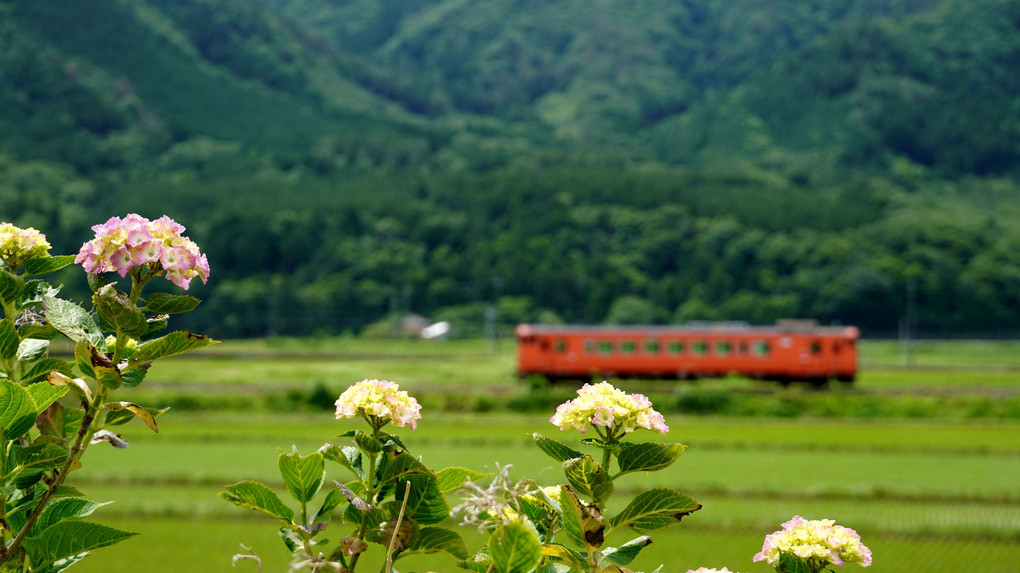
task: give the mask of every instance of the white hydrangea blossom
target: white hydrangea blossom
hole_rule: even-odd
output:
[[[584,434],[591,425],[601,426],[614,430],[622,430],[623,435],[640,428],[666,434],[669,430],[662,415],[653,409],[650,400],[641,394],[628,394],[616,388],[607,382],[602,382],[594,385],[586,384],[577,392],[579,398],[560,404],[550,422],[564,430],[572,428]]]
[[[396,383],[384,380],[366,379],[350,387],[342,393],[336,403],[336,419],[354,417],[364,415],[384,423],[391,423],[397,427],[409,426],[412,430],[416,429],[417,421],[421,418],[420,411],[421,407],[415,398],[408,395],[407,391],[401,391]]]

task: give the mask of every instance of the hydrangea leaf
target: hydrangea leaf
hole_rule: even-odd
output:
[[[341,488],[336,488],[328,493],[322,505],[315,515],[315,520],[326,516],[348,500],[345,493]]]
[[[440,470],[436,473],[439,479],[438,488],[444,494],[462,487],[467,480],[473,481],[493,474],[491,473],[483,473],[464,468],[456,467],[448,467]]]
[[[687,447],[681,443],[622,443],[617,458],[620,474],[639,471],[649,472],[664,469],[674,463]]]
[[[191,311],[197,307],[202,301],[198,298],[188,295],[155,292],[150,294],[146,299],[145,304],[145,310],[153,313],[162,314],[178,314]]]
[[[100,320],[112,326],[112,330],[116,330],[133,337],[144,333],[148,326],[145,314],[131,301],[128,295],[115,288],[115,283],[111,283],[99,289],[93,296],[93,303]]]
[[[614,485],[609,472],[604,469],[590,456],[586,455],[563,462],[563,468],[567,479],[571,486],[578,492],[593,499],[598,505],[603,505],[614,490]]]
[[[52,500],[44,509],[33,527],[33,532],[41,531],[54,524],[63,520],[90,516],[96,509],[113,502],[100,503],[77,497],[67,497]]]
[[[65,520],[53,524],[34,536],[25,538],[24,547],[30,556],[34,567],[39,569],[56,561],[120,542],[137,534],[98,524],[76,520]]]
[[[27,338],[21,340],[16,353],[16,360],[23,362],[30,362],[38,360],[44,357],[49,347],[50,342],[47,340]]]
[[[605,521],[600,509],[594,504],[586,504],[579,499],[573,490],[568,487],[563,486],[561,498],[563,528],[567,535],[579,545],[597,549],[603,544],[605,536]]]
[[[39,275],[57,271],[74,263],[76,255],[58,255],[60,256],[39,257],[30,259],[24,262],[23,266],[26,276],[31,275]]]
[[[535,532],[520,522],[514,521],[499,527],[491,534],[488,540],[488,546],[489,554],[493,564],[493,570],[497,573],[529,573],[537,566],[542,556],[542,545]]]
[[[414,553],[432,553],[444,551],[460,559],[467,559],[469,555],[466,544],[462,537],[454,531],[440,527],[432,526],[421,528],[406,549],[403,554]]]
[[[610,520],[610,525],[613,529],[628,526],[640,533],[647,533],[677,523],[684,517],[700,509],[701,505],[689,496],[672,490],[657,488],[643,492],[635,497],[622,511]]]
[[[18,334],[13,324],[5,320],[0,322],[0,357],[5,361],[10,361],[14,360],[18,352],[20,341]]]
[[[158,433],[158,427],[155,420],[155,415],[147,409],[132,402],[121,401],[117,402],[107,402],[102,406],[110,412],[129,412],[143,421],[149,428]]]
[[[87,342],[102,352],[106,351],[105,337],[89,313],[76,304],[68,301],[47,295],[44,299],[44,313],[49,323],[68,338],[76,342]]]
[[[267,486],[259,482],[246,480],[225,486],[227,493],[218,493],[220,497],[240,507],[261,511],[285,522],[289,523],[293,520],[294,514],[293,510],[284,504],[277,494]]]
[[[778,560],[775,566],[777,573],[812,573],[813,570],[806,561],[791,553],[781,552]]]
[[[546,454],[560,462],[564,462],[571,459],[582,457],[584,454],[573,449],[566,445],[538,433],[534,433],[532,436],[537,446]]]
[[[360,450],[352,446],[337,446],[333,444],[328,444],[319,449],[326,460],[332,461],[338,463],[349,470],[361,479],[365,478],[363,466],[362,455]]]
[[[15,302],[25,288],[25,283],[24,279],[5,269],[0,269],[0,299],[9,304]]]
[[[323,455],[317,452],[306,456],[302,456],[296,452],[291,454],[281,454],[278,459],[279,469],[289,493],[299,502],[308,502],[316,495],[323,485],[325,478],[325,467]]]
[[[51,285],[45,281],[36,279],[25,282],[25,287],[16,303],[15,310],[21,310],[35,305],[42,304],[46,296],[56,296],[60,289]]]
[[[411,487],[407,496],[408,500],[406,514],[411,516],[423,525],[429,525],[436,524],[444,520],[449,514],[451,509],[438,487],[438,479],[435,475],[431,474],[411,474],[406,477],[406,481],[411,482]],[[402,484],[398,484],[395,491],[397,501],[402,502],[404,498],[404,488]]]
[[[556,544],[547,543],[542,546],[542,554],[546,556],[551,557],[565,564],[570,567],[569,571],[585,571],[588,567],[587,560],[587,556],[575,550]]]
[[[131,358],[131,363],[147,362],[162,358],[181,354],[217,343],[217,341],[205,336],[196,334],[186,331],[174,331],[162,337],[151,340],[137,347]]]
[[[28,431],[34,424],[35,419],[39,413],[33,398],[29,392],[16,383],[8,379],[0,379],[0,429],[5,440],[12,440]]]
[[[619,565],[626,565],[633,561],[644,547],[652,543],[652,539],[647,536],[641,536],[630,541],[619,547],[610,547],[602,551],[603,557],[613,563]]]
[[[21,381],[24,384],[31,385],[48,379],[53,372],[57,372],[65,375],[70,376],[72,372],[71,366],[66,362],[57,358],[46,358],[35,363],[23,377]]]

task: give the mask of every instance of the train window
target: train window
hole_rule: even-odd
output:
[[[631,354],[635,353],[636,347],[634,341],[629,340],[625,340],[620,343],[620,352],[627,354]]]
[[[585,353],[590,354],[594,353],[596,350],[596,345],[594,341],[590,339],[585,339],[584,345]]]
[[[810,345],[810,349],[811,353],[816,355],[821,353],[822,347],[821,342],[817,340],[813,340]]]
[[[702,355],[707,354],[708,346],[706,342],[702,341],[696,341],[692,343],[692,353]]]
[[[767,356],[770,352],[770,346],[768,342],[764,341],[755,341],[752,347],[754,355],[759,356]]]
[[[727,341],[717,341],[715,347],[715,353],[722,355],[729,355],[732,350],[732,343]]]
[[[565,352],[566,348],[566,341],[563,339],[557,339],[555,343],[555,348],[557,352],[561,353]]]
[[[684,346],[683,342],[679,341],[670,341],[668,345],[668,350],[670,354],[679,354],[683,352]]]
[[[607,354],[611,353],[613,349],[613,345],[612,341],[607,340],[603,340],[598,343],[598,348],[599,352],[603,354]]]
[[[738,353],[741,355],[746,355],[747,353],[747,343],[744,341],[740,341],[738,347]]]
[[[659,351],[659,344],[658,340],[653,339],[645,340],[644,348],[646,353],[651,354],[657,354]]]

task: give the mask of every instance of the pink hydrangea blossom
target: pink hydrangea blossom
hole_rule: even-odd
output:
[[[390,423],[397,427],[409,425],[412,430],[416,429],[417,421],[421,418],[420,411],[421,407],[415,398],[408,395],[406,391],[401,391],[396,383],[383,380],[367,379],[353,385],[343,392],[335,403],[337,419],[355,417],[362,415],[372,418],[381,424]]]
[[[607,382],[602,382],[594,385],[586,384],[577,392],[578,398],[559,405],[550,422],[564,430],[572,428],[584,433],[593,425],[609,428],[612,434],[618,430],[625,434],[640,428],[656,431],[665,435],[669,430],[662,415],[653,409],[650,400],[641,394],[628,394],[616,388]]]
[[[842,566],[847,562],[856,562],[866,567],[872,564],[871,550],[862,543],[856,531],[836,524],[832,519],[807,520],[798,515],[782,525],[782,529],[766,536],[761,551],[753,557],[753,561],[765,561],[773,565],[778,564],[781,554],[791,554],[806,562],[812,571],[821,571],[829,564]]]
[[[205,283],[209,275],[209,267],[207,258],[193,241],[182,235],[185,227],[166,216],[153,221],[136,214],[130,214],[122,218],[113,216],[105,223],[93,226],[95,238],[83,244],[75,260],[88,273],[116,272],[123,278],[135,268],[147,266],[149,271],[164,273],[167,279],[185,290],[189,288],[191,280],[197,277]]]

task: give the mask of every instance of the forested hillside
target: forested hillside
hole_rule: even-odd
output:
[[[1020,324],[1020,74],[1020,4],[1006,0],[818,0],[785,1],[460,0],[346,1],[276,0],[0,0],[0,219],[46,231],[57,252],[72,252],[90,236],[89,225],[126,212],[177,217],[209,256],[213,274],[190,326],[219,337],[385,331],[386,318],[413,312],[453,322],[461,335],[479,334],[488,314],[504,329],[518,321],[673,322],[697,319],[767,322],[787,316],[861,325],[866,335],[894,333],[909,311],[918,332],[939,335],[1011,335]],[[67,288],[85,295],[81,279],[69,276]]]

